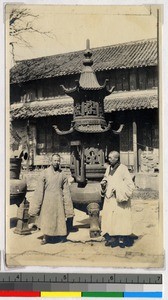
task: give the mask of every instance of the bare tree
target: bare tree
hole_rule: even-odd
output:
[[[32,46],[30,43],[26,38],[25,33],[29,33],[30,34],[35,33],[44,35],[48,37],[53,38],[54,34],[50,32],[44,31],[39,30],[34,23],[34,21],[38,19],[40,15],[33,14],[31,10],[26,8],[13,8],[10,13],[9,22],[9,26],[10,44],[12,57],[15,63],[15,46],[26,47],[31,48]]]

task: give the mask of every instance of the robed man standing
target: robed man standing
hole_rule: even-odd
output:
[[[45,244],[49,241],[50,237],[59,237],[61,242],[67,234],[66,220],[73,217],[74,215],[73,207],[67,178],[63,171],[60,168],[60,156],[57,154],[52,154],[51,166],[44,170],[41,175],[38,182],[37,187],[34,194],[34,199],[30,202],[29,215],[32,216],[36,216],[40,211],[39,221],[39,225],[44,235],[41,244]]]
[[[108,246],[114,247],[118,246],[122,248],[126,246],[131,246],[133,243],[133,238],[131,237],[132,231],[131,208],[131,199],[132,193],[135,187],[130,174],[126,166],[120,163],[120,154],[116,151],[110,152],[108,157],[109,165],[106,170],[104,177],[101,183],[101,185],[105,193],[104,202],[102,213],[102,222],[101,226],[102,234],[105,237],[106,241],[105,245]]]

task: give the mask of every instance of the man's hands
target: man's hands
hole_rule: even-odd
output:
[[[100,182],[101,188],[103,191],[106,189],[107,184],[107,180],[103,180]]]

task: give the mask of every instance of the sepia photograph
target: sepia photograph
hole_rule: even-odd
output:
[[[6,43],[6,167],[6,266],[10,268],[24,266],[146,268],[164,268],[162,165],[162,83],[161,79],[162,63],[162,27],[163,9],[162,5],[59,5],[35,4],[31,5],[10,3],[5,5]]]

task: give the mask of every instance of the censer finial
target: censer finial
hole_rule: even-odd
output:
[[[86,41],[86,49],[89,50],[90,50],[90,40],[88,38]]]
[[[85,59],[83,61],[83,65],[86,66],[92,66],[93,64],[93,60],[91,59],[92,55],[92,51],[90,49],[90,41],[88,38],[86,41],[86,49],[84,53]]]

